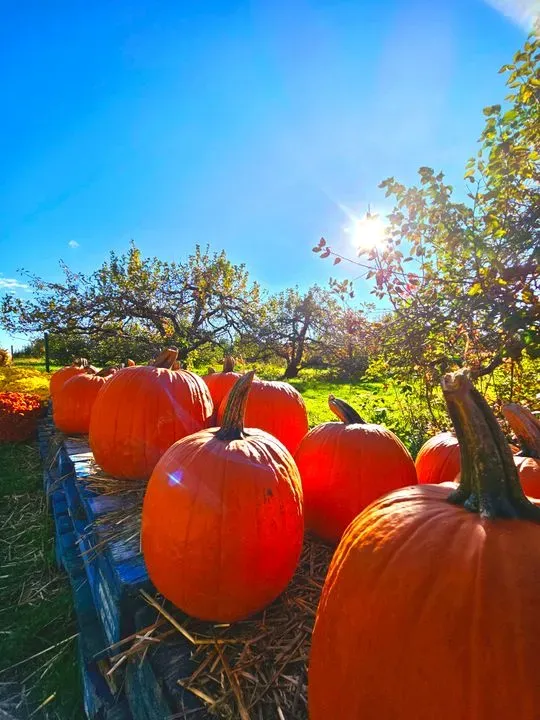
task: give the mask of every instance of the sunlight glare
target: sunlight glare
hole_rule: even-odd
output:
[[[352,225],[344,229],[350,236],[352,244],[356,250],[367,251],[374,249],[380,249],[384,248],[385,244],[386,223],[378,216],[367,213],[363,218],[351,217]]]

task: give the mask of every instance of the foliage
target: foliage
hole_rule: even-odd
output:
[[[165,262],[155,258],[144,258],[133,243],[128,252],[120,256],[113,252],[98,270],[89,275],[74,272],[62,263],[63,282],[49,282],[26,272],[34,299],[24,301],[9,294],[3,296],[0,308],[0,322],[7,331],[32,335],[48,330],[55,336],[68,336],[81,342],[80,350],[97,340],[102,343],[97,361],[122,361],[117,353],[127,353],[139,360],[141,355],[150,356],[165,345],[177,345],[183,360],[192,351],[206,345],[232,341],[238,334],[259,321],[260,290],[256,283],[251,283],[245,266],[231,264],[224,252],[214,253],[199,247],[183,262]]]
[[[27,440],[36,432],[37,425],[37,421],[42,409],[41,399],[36,395],[28,393],[12,392],[0,392],[0,442],[11,442]]]
[[[374,279],[374,295],[390,302],[394,312],[379,325],[381,343],[394,369],[400,369],[404,376],[420,372],[427,384],[433,385],[442,373],[455,366],[469,365],[476,376],[490,373],[507,359],[540,356],[540,304],[538,296],[540,269],[540,85],[539,74],[540,40],[532,35],[511,63],[500,70],[508,75],[507,84],[511,91],[507,98],[507,106],[494,105],[484,109],[486,121],[477,156],[468,163],[465,175],[470,188],[462,201],[445,181],[443,173],[424,166],[419,169],[420,184],[409,188],[392,178],[382,181],[381,186],[396,203],[389,217],[386,247],[369,250],[366,262],[357,262],[366,269],[364,277]],[[323,257],[338,256],[322,238],[315,250]],[[337,284],[341,293],[353,292],[351,282]]]
[[[278,357],[286,361],[285,377],[289,378],[297,376],[305,361],[308,354],[312,354],[324,347],[326,334],[337,312],[337,305],[331,293],[315,285],[302,294],[298,288],[286,290],[274,296],[266,304],[265,315],[251,333],[241,339],[247,348],[251,347],[250,360]]]
[[[0,368],[0,392],[32,393],[38,396],[42,400],[49,398],[49,381],[50,375],[41,371],[23,366],[18,365]]]

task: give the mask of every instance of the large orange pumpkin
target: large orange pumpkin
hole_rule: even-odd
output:
[[[308,686],[310,720],[346,719],[351,720],[464,720],[537,720],[540,703],[540,672],[537,661],[540,648],[540,509],[528,500],[521,489],[512,454],[492,411],[462,370],[443,378],[443,391],[461,448],[463,470],[460,485],[420,485],[399,490],[375,502],[349,526],[332,560],[316,616],[309,667]]]
[[[54,402],[54,397],[66,381],[77,375],[87,373],[93,374],[97,371],[94,367],[90,366],[87,359],[83,358],[79,358],[74,361],[72,365],[61,368],[52,374],[49,387],[51,397]]]
[[[288,383],[279,381],[266,381],[254,379],[249,395],[245,415],[246,426],[259,428],[275,436],[294,455],[302,439],[309,429],[306,407],[302,397],[298,391]],[[228,398],[227,394],[219,407],[217,418],[218,424],[222,422]]]
[[[91,415],[89,434],[89,442],[96,461],[106,473],[119,478],[130,479],[147,479],[161,456],[178,439],[198,431],[207,425],[213,411],[212,401],[207,387],[199,376],[184,370],[171,370],[177,358],[177,349],[170,349],[161,354],[151,365],[130,367],[119,370],[103,387],[95,400]]]
[[[222,372],[212,372],[202,377],[208,387],[216,410],[218,409],[223,399],[242,375],[234,371],[234,359],[230,356],[226,356],[224,359]]]
[[[453,432],[442,432],[427,440],[420,449],[416,458],[415,465],[419,484],[437,484],[443,482],[455,481],[460,471],[460,452],[458,440]]]
[[[89,430],[91,413],[94,403],[101,388],[117,370],[113,368],[107,368],[95,374],[87,373],[78,374],[68,379],[56,393],[54,402],[53,415],[54,423],[59,430],[67,434],[87,434]]]
[[[510,403],[502,407],[503,413],[516,436],[521,447],[521,451],[514,455],[514,460],[518,469],[521,485],[526,495],[536,498],[540,498],[540,424],[537,418],[527,408],[515,403]]]
[[[303,521],[301,481],[292,456],[278,440],[262,430],[242,427],[247,395],[253,376],[252,371],[241,378],[230,393],[221,428],[204,430],[176,442],[161,459],[153,472],[145,494],[142,517],[142,547],[150,578],[161,593],[188,614],[207,621],[230,622],[247,617],[263,608],[285,589],[297,566],[303,540]]]
[[[324,423],[311,430],[303,439],[295,455],[295,459],[302,479],[306,521],[307,527],[320,537],[328,541],[337,543],[348,525],[366,506],[385,493],[417,482],[413,460],[402,442],[389,430],[379,425],[365,423],[359,415],[350,405],[332,395],[328,398],[330,408],[341,421]]]

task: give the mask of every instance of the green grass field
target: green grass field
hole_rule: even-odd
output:
[[[33,713],[35,717],[63,720],[79,720],[83,714],[75,638],[65,641],[77,632],[72,607],[71,591],[66,576],[57,569],[54,558],[53,528],[41,482],[42,474],[36,443],[0,444],[0,714],[12,712],[5,717],[24,718]]]

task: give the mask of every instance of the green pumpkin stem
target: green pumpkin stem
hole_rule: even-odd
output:
[[[226,373],[233,372],[235,363],[234,358],[231,356],[226,356],[224,357],[223,366],[223,373]]]
[[[157,357],[150,363],[151,366],[159,368],[172,369],[174,368],[176,361],[177,363],[178,352],[177,348],[171,347],[159,353]]]
[[[226,405],[221,426],[216,435],[217,438],[226,442],[244,437],[244,418],[249,392],[255,375],[255,371],[250,371],[239,378],[231,390]]]
[[[540,459],[540,423],[528,408],[522,406],[516,403],[509,403],[502,407],[503,414],[516,436],[520,445],[522,456]]]
[[[441,383],[448,410],[460,445],[461,461],[461,477],[459,487],[449,495],[448,501],[486,518],[518,518],[540,521],[540,508],[531,503],[523,492],[510,448],[496,419],[485,399],[473,385],[465,369],[443,376]]]
[[[366,424],[365,421],[353,407],[341,399],[337,398],[333,395],[330,395],[328,399],[328,405],[331,410],[345,425],[356,424]]]

